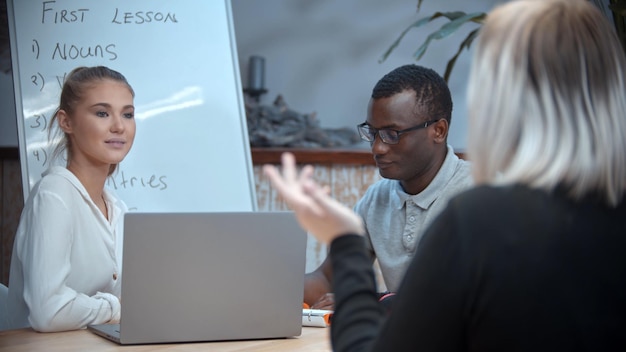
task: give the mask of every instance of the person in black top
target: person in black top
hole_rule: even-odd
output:
[[[330,246],[336,307],[331,326],[332,347],[339,351],[626,351],[626,139],[626,58],[612,26],[590,1],[579,0],[515,0],[501,5],[490,12],[477,40],[468,89],[469,124],[468,151],[476,186],[454,197],[424,235],[395,298],[392,311],[387,316],[377,299],[375,279],[364,247],[362,218],[329,196],[325,188],[314,182],[312,166],[305,166],[298,174],[293,154],[284,153],[282,173],[272,165],[265,166],[264,171],[305,229]]]

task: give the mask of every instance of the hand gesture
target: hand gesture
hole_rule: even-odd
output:
[[[299,175],[296,168],[295,157],[290,153],[282,153],[282,174],[273,165],[265,165],[263,169],[265,175],[269,177],[272,185],[278,192],[290,209],[294,211],[301,226],[316,237],[320,242],[329,243],[338,236],[348,234],[364,234],[364,228],[362,219],[350,209],[329,196],[328,189],[319,185],[312,179],[313,167],[308,165],[303,168]]]

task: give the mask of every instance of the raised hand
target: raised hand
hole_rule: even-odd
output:
[[[298,175],[294,155],[288,152],[282,154],[282,173],[275,167],[271,165],[265,165],[263,171],[268,176],[272,185],[278,192],[290,209],[294,211],[301,226],[316,237],[320,242],[329,243],[336,237],[347,234],[364,234],[363,220],[349,208],[340,203],[328,195],[328,189],[319,185],[312,179],[313,167],[309,165],[305,166]]]

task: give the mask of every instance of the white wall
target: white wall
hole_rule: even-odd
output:
[[[249,55],[260,55],[266,57],[266,88],[270,91],[260,100],[264,104],[271,104],[280,93],[292,109],[302,113],[316,112],[322,127],[352,127],[365,120],[366,108],[373,86],[385,74],[400,65],[415,62],[412,55],[429,33],[446,23],[447,19],[439,19],[426,26],[411,30],[401,43],[385,62],[379,63],[379,58],[404,29],[417,20],[438,11],[452,11],[479,12],[486,11],[505,0],[423,0],[421,11],[417,13],[417,0],[265,0],[261,1],[232,0],[234,22],[243,87],[247,87],[247,66]],[[449,83],[454,101],[453,117],[449,143],[460,152],[466,147],[465,89],[471,52],[465,51],[458,60]],[[445,39],[433,42],[425,56],[417,63],[432,68],[443,75],[447,63],[469,31],[478,27],[474,24],[465,24],[459,32]]]

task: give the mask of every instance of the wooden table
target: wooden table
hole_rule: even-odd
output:
[[[301,336],[292,338],[264,340],[231,341],[223,342],[193,343],[169,344],[135,345],[121,346],[85,330],[51,333],[39,333],[29,328],[16,330],[0,331],[0,351],[9,351],[13,352],[26,351],[44,351],[48,352],[61,351],[152,351],[234,351],[261,351],[274,352],[287,351],[291,352],[304,351],[331,351],[329,339],[330,328],[303,327]]]

